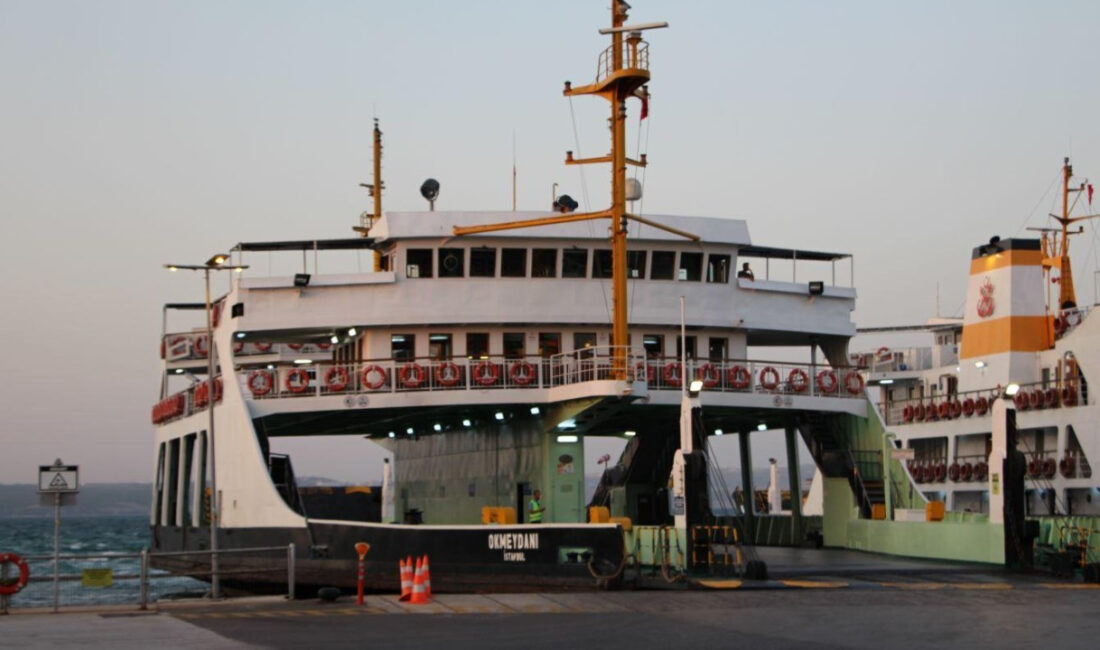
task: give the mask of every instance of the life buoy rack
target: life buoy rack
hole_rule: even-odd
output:
[[[760,386],[769,391],[777,388],[779,382],[780,376],[777,370],[773,367],[767,366],[760,371],[759,376],[759,380]]]
[[[526,360],[521,360],[513,363],[509,370],[509,377],[512,382],[519,386],[526,386],[531,384],[537,377],[537,371],[533,364]]]
[[[1042,473],[1044,477],[1049,479],[1055,476],[1057,469],[1057,463],[1054,458],[1048,458],[1044,459],[1042,465]]]
[[[903,422],[908,423],[913,421],[914,417],[914,409],[912,405],[905,405],[902,410],[902,418]]]
[[[272,374],[266,370],[258,369],[252,371],[248,377],[248,386],[250,391],[254,397],[261,397],[267,395],[272,389],[274,385],[274,380]]]
[[[797,393],[803,393],[809,388],[809,376],[806,371],[800,368],[794,368],[788,373],[787,382],[790,389]]]
[[[973,480],[974,471],[974,467],[972,463],[967,462],[961,465],[960,472],[960,477],[963,481],[968,482]]]
[[[962,414],[966,417],[972,417],[975,411],[975,401],[971,398],[968,397],[963,401],[961,406],[962,410]]]
[[[958,482],[960,478],[961,474],[961,468],[958,462],[953,462],[948,469],[948,478],[953,482]]]
[[[704,363],[696,369],[696,376],[702,383],[705,388],[712,388],[718,385],[721,376],[719,372],[712,363]]]
[[[304,368],[292,368],[287,373],[284,384],[288,391],[292,393],[299,394],[304,392],[308,389],[310,380],[309,374]]]
[[[988,473],[988,464],[984,461],[980,461],[975,465],[974,470],[974,480],[981,481],[986,480]]]
[[[748,369],[740,365],[733,365],[727,372],[727,381],[732,388],[739,390],[745,389],[749,387],[751,380],[751,374]]]
[[[1059,463],[1059,469],[1063,477],[1067,478],[1071,478],[1074,473],[1076,464],[1074,456],[1066,455]]]
[[[202,334],[195,337],[193,344],[193,349],[196,355],[203,358],[207,357],[209,350],[209,343],[206,335]]]
[[[29,567],[26,561],[20,556],[14,553],[0,553],[0,567],[4,564],[14,564],[18,570],[18,576],[14,578],[10,578],[4,581],[0,581],[0,595],[9,596],[16,594],[24,588],[29,581],[30,573]]]
[[[407,362],[401,366],[398,377],[402,386],[412,389],[420,387],[425,381],[427,376],[424,367],[414,362]]]
[[[988,412],[989,406],[989,400],[985,396],[981,396],[976,400],[975,405],[975,411],[978,416],[984,416]]]
[[[683,367],[681,363],[673,360],[665,365],[663,371],[663,378],[666,383],[672,386],[680,386],[683,380]]]
[[[346,389],[350,381],[350,375],[347,369],[343,366],[333,366],[327,369],[323,377],[325,386],[330,392],[341,392]]]
[[[839,386],[839,381],[834,370],[823,370],[817,373],[816,381],[817,387],[820,392],[824,394],[834,394],[837,390]],[[910,407],[910,417],[908,421],[912,419],[912,407]]]
[[[498,365],[486,360],[482,360],[474,367],[473,374],[474,381],[480,385],[485,386],[493,385],[498,381],[500,371]]]
[[[434,373],[435,379],[440,386],[447,387],[452,387],[458,384],[462,377],[461,369],[453,362],[449,361],[445,361],[436,366]]]
[[[850,394],[855,395],[862,393],[865,387],[865,383],[863,378],[857,370],[850,370],[845,377],[845,385],[846,389]]]
[[[383,387],[388,381],[388,373],[386,369],[379,365],[375,364],[369,364],[363,368],[360,374],[360,380],[362,385],[369,390],[377,390]]]

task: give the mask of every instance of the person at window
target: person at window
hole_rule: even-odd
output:
[[[738,273],[736,277],[752,280],[754,280],[754,274],[750,267],[749,262],[744,262],[742,268]]]
[[[543,514],[545,510],[540,501],[541,497],[541,492],[536,488],[528,505],[528,519],[529,523],[542,523]]]

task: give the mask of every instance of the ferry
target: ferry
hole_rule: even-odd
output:
[[[210,553],[165,554],[293,544],[298,587],[354,587],[359,543],[366,542],[366,589],[397,590],[400,558],[429,555],[435,591],[613,586],[627,564],[682,568],[716,562],[711,543],[722,537],[723,562],[750,576],[766,570],[750,553],[729,549],[756,538],[753,508],[724,523],[713,513],[732,500],[706,444],[714,435],[739,435],[746,494],[751,494],[751,435],[779,428],[794,459],[801,437],[822,469],[868,519],[883,493],[841,433],[873,415],[861,372],[847,360],[856,294],[848,255],[754,244],[744,220],[634,213],[641,188],[626,172],[648,163],[625,155],[627,107],[648,106],[649,50],[641,34],[664,23],[626,24],[628,4],[615,0],[611,8],[610,46],[600,55],[592,83],[564,86],[564,96],[598,96],[610,102],[611,153],[583,160],[567,153],[566,164],[611,164],[610,206],[584,213],[564,194],[543,212],[434,211],[438,182],[424,183],[427,212],[382,211],[381,130],[375,122],[373,205],[348,238],[242,242],[196,269],[207,274],[236,269],[228,292],[202,301],[164,305],[160,395],[152,410],[155,477],[150,523],[155,566],[210,576]],[[272,440],[349,435],[389,452],[382,485],[312,488],[298,486],[292,457],[272,452]],[[621,437],[627,445],[589,502],[584,495],[584,439],[599,436]],[[286,576],[260,562],[227,555],[217,560],[226,580],[249,586],[285,583]],[[302,262],[298,273],[264,277],[255,261],[281,255]],[[333,273],[329,258],[350,252],[370,259],[368,271]],[[806,352],[809,363],[775,362],[757,352],[780,345]],[[787,542],[806,533],[795,498]],[[208,326],[182,329],[171,324],[203,311]],[[803,489],[794,461],[790,492]],[[790,276],[771,277],[783,265]]]
[[[1068,157],[1061,168],[1061,214],[1050,214],[1054,227],[1035,228],[1038,237],[1001,239],[996,236],[972,249],[964,316],[960,319],[936,318],[921,326],[860,329],[863,334],[920,334],[932,337],[932,346],[884,348],[853,353],[851,362],[864,368],[867,381],[878,393],[877,405],[890,431],[911,451],[907,469],[924,496],[959,512],[989,513],[990,496],[988,455],[991,447],[991,402],[1006,390],[1013,394],[1020,449],[1026,456],[1026,508],[1028,516],[1094,516],[1100,514],[1100,486],[1091,465],[1100,455],[1100,412],[1087,380],[1100,374],[1100,319],[1091,306],[1080,304],[1075,289],[1069,252],[1071,237],[1083,231],[1077,224],[1100,216],[1085,213],[1092,203],[1093,185],[1076,179]]]

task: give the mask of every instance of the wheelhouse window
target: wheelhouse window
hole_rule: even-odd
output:
[[[627,274],[629,278],[645,278],[647,251],[627,251]]]
[[[391,357],[396,360],[414,359],[415,355],[415,335],[411,334],[393,334],[391,337]]]
[[[651,257],[652,264],[650,278],[656,280],[672,280],[675,276],[675,252],[671,251],[653,251]]]
[[[561,353],[561,333],[545,333],[541,332],[538,334],[539,354],[543,357],[549,357]]]
[[[501,250],[501,277],[526,277],[527,255],[527,250],[520,248],[505,248]]]
[[[703,257],[702,253],[682,252],[680,256],[679,272],[678,276],[679,280],[686,281],[700,281],[702,272],[702,265]]]
[[[487,358],[489,354],[489,333],[466,333],[466,353],[467,357],[472,359]]]
[[[655,334],[647,334],[643,336],[643,345],[647,358],[656,359],[663,357],[664,353],[664,336]]]
[[[532,250],[532,264],[531,275],[535,278],[552,278],[557,276],[557,249],[543,249],[537,248]]]
[[[470,250],[470,269],[469,273],[470,277],[494,277],[496,273],[496,248],[475,248]]]
[[[562,262],[562,277],[567,278],[583,278],[587,277],[588,249],[567,249],[563,251]]]
[[[429,356],[434,359],[439,360],[446,360],[451,358],[453,353],[452,342],[452,334],[429,334]]]
[[[712,254],[708,256],[706,281],[709,283],[729,283],[731,259],[730,255],[722,255]]]
[[[429,278],[433,277],[433,251],[430,249],[408,249],[406,256],[407,261],[406,270],[406,277],[411,278]]]
[[[439,277],[464,277],[464,249],[460,248],[442,248],[438,250],[439,268]]]
[[[507,358],[521,358],[525,356],[525,346],[524,348],[525,334],[522,332],[505,332],[503,335],[503,340],[504,356]]]
[[[594,250],[592,276],[594,278],[612,278],[612,263],[613,265],[612,251],[605,249]]]

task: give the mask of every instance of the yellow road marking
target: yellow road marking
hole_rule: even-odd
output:
[[[739,589],[742,585],[742,580],[736,579],[732,579],[716,580],[708,579],[706,580],[701,580],[697,583],[702,586],[713,589]]]
[[[807,588],[824,588],[828,589],[837,588],[841,588],[849,586],[847,582],[829,581],[817,581],[795,580],[781,580],[780,582],[785,585],[790,587]]]
[[[1039,586],[1050,589],[1100,589],[1100,584],[1088,583],[1039,583]]]
[[[915,582],[911,583],[905,582],[880,582],[879,585],[884,587],[901,589],[906,590],[934,590],[946,588],[946,584],[942,583],[924,582]]]

